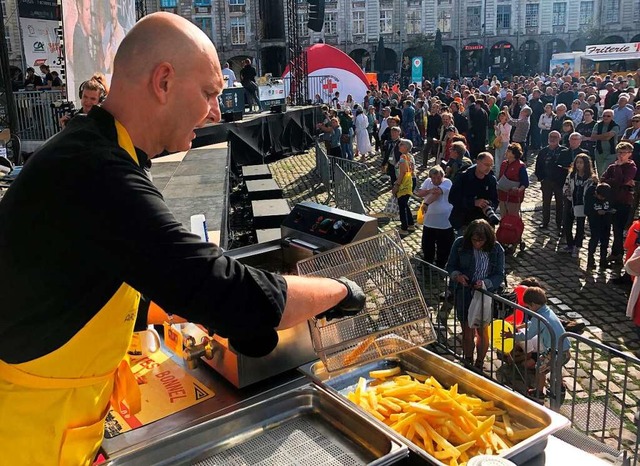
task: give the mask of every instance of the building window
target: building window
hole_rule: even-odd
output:
[[[565,26],[567,18],[566,17],[566,3],[562,2],[563,3],[553,3],[553,15],[552,26]]]
[[[579,20],[579,24],[585,26],[583,25],[588,25],[592,24],[593,20],[593,16],[594,2],[592,1],[582,1],[580,4]]]
[[[451,33],[451,10],[441,10],[438,15],[438,29],[443,33]]]
[[[163,8],[176,8],[177,6],[177,0],[161,0],[160,3],[160,7]]]
[[[510,29],[511,21],[511,5],[497,5],[497,29]]]
[[[211,0],[194,0],[194,6],[197,7],[211,7]]]
[[[245,0],[229,0],[229,4],[230,6],[237,5],[245,5]]]
[[[635,5],[633,11],[634,11],[633,18],[634,21],[640,21],[640,0],[636,0],[635,3]]]
[[[365,11],[353,11],[353,34],[365,34]]]
[[[530,28],[538,28],[539,8],[539,4],[534,3],[532,4],[526,4],[525,13],[525,27]]]
[[[234,45],[246,44],[246,19],[245,15],[240,17],[235,17],[231,18],[231,43]]]
[[[604,0],[604,9],[605,23],[609,24],[612,23],[619,23],[620,9],[619,10],[620,5],[619,0]]]
[[[467,31],[476,31],[481,29],[481,6],[472,6],[467,8]]]
[[[384,34],[393,32],[393,10],[380,10],[380,33]]]
[[[337,12],[333,11],[331,12],[326,12],[325,15],[324,30],[327,35],[337,35]]]
[[[212,38],[212,19],[209,15],[208,17],[196,17],[194,18],[194,22],[211,40]]]
[[[9,34],[10,33],[5,33],[5,41],[7,48],[7,52],[10,53],[12,52],[11,38]],[[3,6],[3,12],[4,10],[4,4]]]
[[[309,18],[308,11],[309,10],[299,7],[298,14],[298,18],[300,35],[303,36],[307,36],[309,35],[309,31],[307,23]]]
[[[417,34],[421,33],[421,11],[412,9],[408,11],[407,20],[407,34]]]

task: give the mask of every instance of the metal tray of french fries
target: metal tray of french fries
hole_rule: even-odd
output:
[[[494,454],[521,464],[543,452],[546,446],[548,436],[570,424],[567,418],[423,348],[416,348],[391,357],[329,374],[321,361],[302,366],[300,370],[321,385],[337,392],[357,405],[354,409],[366,412],[372,422],[386,429],[409,447],[411,451],[434,465],[442,466],[454,464],[462,465],[472,457],[481,454]]]
[[[436,337],[427,308],[409,258],[403,249],[398,233],[385,233],[326,252],[298,262],[298,275],[337,278],[343,276],[352,280],[362,287],[366,295],[365,309],[354,316],[330,321],[314,318],[309,323],[314,349],[329,371],[334,371],[401,352],[419,346],[423,346],[435,341]]]
[[[140,465],[187,465],[202,466],[225,465],[316,465],[357,466],[361,465],[384,466],[395,463],[408,455],[408,447],[381,429],[374,429],[364,416],[354,416],[353,411],[343,399],[317,385],[310,383],[255,404],[229,413],[181,431],[150,444],[145,448],[113,460],[107,466]]]

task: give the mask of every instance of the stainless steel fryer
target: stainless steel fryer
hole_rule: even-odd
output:
[[[308,384],[242,409],[237,410],[149,443],[143,448],[109,462],[108,466],[151,464],[159,466],[178,465],[212,466],[217,465],[275,465],[279,466],[298,465],[389,465],[408,455],[408,448],[378,428],[372,425],[345,402],[329,392],[313,384]]]
[[[343,396],[354,389],[360,377],[370,380],[369,372],[373,370],[386,369],[400,365],[403,370],[433,376],[444,386],[449,387],[457,383],[461,392],[476,396],[487,401],[494,401],[496,406],[507,410],[514,421],[529,428],[540,427],[541,431],[515,445],[499,455],[520,465],[543,452],[546,446],[549,435],[569,425],[569,420],[561,415],[485,378],[423,348],[416,348],[397,355],[393,358],[382,359],[366,364],[336,372],[328,372],[321,362],[311,363],[301,367],[301,371],[321,385]],[[372,416],[367,414],[372,423],[377,425],[395,438],[407,445],[412,452],[437,466],[447,466]]]
[[[340,247],[378,234],[378,224],[375,218],[310,202],[303,202],[294,206],[281,225],[282,239],[225,251],[225,255],[232,257],[244,264],[283,274],[296,274],[296,264],[300,261],[325,251]],[[193,364],[200,359],[238,388],[242,388],[269,378],[286,371],[297,368],[301,365],[317,358],[311,340],[307,323],[302,323],[292,328],[278,332],[279,344],[269,355],[261,358],[251,358],[238,353],[229,345],[228,340],[215,335],[212,338],[196,325],[184,326],[183,334],[190,336],[196,345],[186,349],[186,359]]]

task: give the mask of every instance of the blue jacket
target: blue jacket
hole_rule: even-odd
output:
[[[475,271],[475,261],[474,254],[472,249],[463,249],[463,237],[458,237],[453,244],[451,249],[446,268],[451,277],[450,286],[452,289],[457,283],[454,278],[461,274],[466,275],[471,280]],[[494,292],[499,290],[504,282],[505,276],[505,259],[504,250],[500,244],[496,242],[493,249],[489,254],[489,262],[488,275],[484,280],[487,290]]]

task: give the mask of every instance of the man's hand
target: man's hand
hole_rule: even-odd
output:
[[[328,321],[338,318],[342,318],[356,315],[358,313],[365,307],[366,297],[361,287],[355,282],[344,277],[341,277],[336,280],[344,285],[347,289],[347,296],[333,308],[318,315],[317,318],[324,318]]]
[[[485,209],[488,205],[488,201],[483,199],[477,199],[474,201],[474,205],[479,208],[481,209]]]

